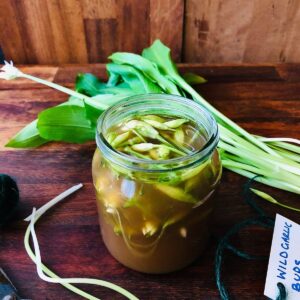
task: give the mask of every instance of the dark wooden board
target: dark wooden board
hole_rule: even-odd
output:
[[[35,300],[46,299],[80,299],[59,285],[46,283],[38,278],[34,265],[28,257],[24,249],[23,240],[26,224],[22,219],[30,213],[33,206],[39,207],[65,189],[79,182],[84,183],[84,188],[48,213],[36,226],[44,263],[63,277],[92,277],[111,281],[126,288],[142,299],[219,299],[214,276],[214,256],[217,239],[237,222],[255,214],[245,203],[242,194],[242,188],[247,179],[224,170],[214,217],[213,235],[210,244],[203,255],[193,264],[181,271],[165,275],[145,275],[125,268],[110,256],[102,242],[98,225],[94,193],[91,181],[91,160],[95,146],[93,142],[83,145],[74,145],[53,143],[34,150],[16,150],[3,147],[7,140],[27,123],[35,118],[36,114],[44,108],[60,103],[66,99],[66,95],[25,80],[17,80],[12,82],[0,81],[0,173],[7,173],[13,176],[19,184],[21,195],[21,204],[15,221],[0,233],[0,263],[18,288],[23,297]],[[231,118],[253,133],[269,136],[288,136],[300,139],[300,65],[181,65],[181,71],[201,74],[209,80],[207,84],[196,87],[203,96]],[[263,290],[267,265],[267,261],[244,261],[226,252],[223,275],[233,299],[264,299]],[[22,68],[27,72],[72,87],[77,72],[93,72],[105,78],[105,66],[99,65],[34,66]],[[268,255],[273,231],[253,226],[237,235],[233,240],[234,244],[252,253]],[[264,209],[272,216],[278,212],[300,223],[300,215],[258,200]],[[107,289],[84,285],[83,289],[102,299],[124,299]],[[298,196],[268,188],[264,188],[282,201],[300,206]]]

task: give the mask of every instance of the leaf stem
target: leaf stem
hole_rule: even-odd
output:
[[[26,78],[31,80],[37,82],[55,89],[80,99],[84,100],[88,100],[91,98],[87,96],[77,92],[73,90],[62,86],[52,82],[27,74],[23,73],[22,73],[18,76],[21,77]]]
[[[29,256],[36,264],[38,273],[41,278],[42,279],[48,282],[59,283],[68,289],[77,294],[87,299],[96,300],[100,299],[87,293],[72,285],[72,283],[79,283],[96,285],[105,287],[113,290],[121,294],[127,298],[131,300],[138,300],[138,298],[126,290],[119,286],[114,284],[107,281],[97,279],[85,278],[61,278],[54,273],[44,265],[42,264],[41,259],[40,251],[37,239],[35,232],[34,225],[45,212],[60,201],[81,187],[83,185],[77,185],[61,194],[49,202],[47,206],[43,206],[39,211],[37,215],[34,207],[33,212],[30,217],[26,218],[26,219],[30,218],[30,223],[26,231],[24,239],[24,243],[26,251]],[[32,235],[35,253],[34,255],[29,243],[30,234]],[[47,274],[48,276],[44,275]]]

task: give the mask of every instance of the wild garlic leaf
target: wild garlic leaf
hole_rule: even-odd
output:
[[[84,100],[84,104],[86,111],[86,117],[93,123],[91,124],[96,124],[98,119],[102,112],[106,110],[109,107],[119,102],[128,96],[124,95],[119,95],[103,94],[99,94],[101,95],[94,96],[87,100]]]
[[[186,82],[191,85],[195,85],[205,83],[208,81],[206,79],[196,74],[192,73],[186,73],[182,76]]]
[[[85,108],[75,105],[65,105],[63,106],[58,106],[51,108],[45,110],[39,114],[38,118],[37,127],[40,134],[42,138],[49,140],[56,141],[62,141],[74,143],[82,143],[95,138],[95,129],[91,122],[86,117],[86,112]]]
[[[129,96],[137,94],[128,84],[123,82],[123,83],[120,84],[116,86],[112,87],[108,87],[108,86],[101,90],[102,94],[109,94],[125,96]]]
[[[165,75],[170,75],[172,78],[174,74],[175,75],[178,76],[179,74],[176,66],[173,62],[171,58],[170,51],[170,49],[166,46],[159,40],[156,40],[149,48],[145,48],[142,53],[142,56],[156,64],[161,72]]]
[[[26,126],[13,137],[5,146],[6,147],[19,148],[34,148],[39,146],[48,142],[47,140],[41,137],[39,132],[37,128],[37,120],[34,120],[34,121],[30,123]]]
[[[131,66],[127,65],[121,65],[113,63],[109,63],[108,65],[107,63],[107,70],[111,73],[117,74],[121,76],[123,80],[127,83],[134,92],[138,94],[141,93],[161,93],[162,91],[160,87],[158,86],[147,77],[143,75],[143,73]]]
[[[160,85],[164,91],[171,94],[180,95],[180,94],[175,84],[164,77],[153,63],[147,59],[139,55],[131,53],[123,52],[117,52],[112,54],[109,58],[115,63],[120,64],[124,64],[132,66],[140,71],[150,79]]]
[[[100,94],[102,89],[106,87],[106,85],[99,80],[95,75],[89,73],[83,74],[84,73],[79,73],[76,78],[76,81],[75,88],[77,92],[84,94],[88,96],[94,96]]]
[[[19,148],[33,148],[38,147],[48,142],[50,142],[49,141],[41,137],[37,126],[38,119],[33,121],[26,126],[20,131],[5,145],[6,147]],[[69,101],[64,102],[57,106],[63,106],[74,105],[84,107],[84,103],[82,99],[79,99],[73,96],[70,96],[68,100]]]
[[[113,87],[117,86],[120,82],[121,80],[121,76],[119,74],[111,73],[109,74],[109,78],[106,85],[108,87]]]
[[[98,119],[104,110],[96,105],[98,104],[91,101],[85,101],[84,103],[85,109],[86,117],[95,127]]]
[[[189,85],[187,83],[180,75],[176,66],[174,62],[172,61],[169,48],[163,44],[160,40],[156,40],[150,47],[143,50],[142,55],[145,58],[151,61],[156,64],[161,73],[170,81],[177,85],[178,89],[180,90],[182,95],[186,96],[184,92],[188,92],[192,98],[203,101],[203,98]]]

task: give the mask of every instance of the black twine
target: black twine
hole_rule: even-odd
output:
[[[229,294],[221,277],[222,266],[223,256],[226,249],[231,251],[231,252],[239,257],[249,260],[257,260],[268,259],[268,256],[260,256],[252,255],[248,253],[238,249],[230,244],[229,239],[243,229],[249,226],[253,225],[257,225],[261,226],[265,228],[273,228],[274,226],[275,220],[265,214],[264,210],[257,205],[253,198],[253,194],[250,189],[253,182],[259,176],[255,176],[246,183],[244,189],[243,193],[245,198],[246,203],[250,205],[254,209],[258,216],[247,219],[240,222],[235,225],[230,229],[227,232],[220,240],[217,246],[215,257],[215,269],[216,283],[222,300],[230,300]],[[286,290],[283,284],[279,282],[277,285],[279,294],[275,300],[287,300],[287,295]]]

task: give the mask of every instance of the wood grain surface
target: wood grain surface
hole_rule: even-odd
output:
[[[108,280],[124,287],[141,299],[163,299],[167,300],[180,299],[219,299],[214,276],[214,255],[217,241],[232,225],[255,214],[245,203],[242,194],[243,185],[247,179],[225,170],[219,191],[212,230],[213,234],[209,245],[203,255],[192,265],[180,271],[164,275],[146,275],[125,268],[110,256],[101,239],[98,223],[94,192],[91,180],[91,161],[95,145],[94,141],[83,145],[77,145],[53,143],[34,150],[16,150],[3,147],[7,140],[27,123],[35,118],[36,114],[44,108],[60,103],[67,98],[64,94],[24,80],[9,81],[0,81],[0,173],[8,173],[16,179],[20,187],[21,201],[16,218],[8,227],[0,231],[0,265],[11,278],[24,298],[36,300],[81,299],[58,285],[46,283],[39,279],[34,265],[25,252],[22,242],[27,224],[21,220],[30,213],[33,206],[39,207],[67,188],[80,182],[84,183],[84,188],[56,207],[39,222],[36,229],[41,247],[43,262],[62,277],[91,277]],[[300,65],[293,64],[271,65],[198,65],[181,65],[180,70],[184,72],[191,71],[203,75],[208,79],[208,83],[197,87],[203,96],[228,116],[253,133],[269,136],[288,136],[300,139]],[[267,266],[267,261],[245,261],[226,252],[223,272],[224,280],[229,289],[232,299],[264,299],[263,290]],[[79,71],[96,73],[104,79],[105,75],[104,65],[93,65],[47,66],[43,67],[35,66],[21,68],[27,72],[72,87],[76,75]],[[243,231],[232,240],[233,244],[254,254],[269,255],[272,231],[254,226]],[[257,200],[271,217],[278,212],[300,223],[299,214]],[[124,299],[107,289],[92,286],[80,286],[85,290],[102,299]],[[299,196],[264,187],[264,189],[282,201],[299,207]]]
[[[174,60],[179,61],[181,57],[182,43],[184,0],[178,0],[42,0],[0,0],[0,43],[6,59],[12,59],[17,63],[38,63],[42,64],[65,63],[106,62],[109,55],[115,51],[130,51],[139,52],[157,38],[159,38],[173,49]]]
[[[265,1],[255,0],[250,1],[244,0],[217,0],[213,1],[209,0],[186,0],[185,28],[184,37],[184,61],[189,62],[205,62],[209,63],[234,62],[299,62],[300,50],[296,45],[299,43],[300,39],[299,25],[300,21],[300,1],[263,0]]]
[[[12,59],[17,63],[43,64],[64,63],[94,63],[106,62],[108,55],[115,51],[132,51],[138,53],[155,39],[159,38],[171,48],[176,61],[209,63],[250,62],[254,63],[300,62],[300,31],[298,30],[300,22],[300,2],[296,0],[225,0],[82,0],[0,0],[0,45],[7,59]]]

